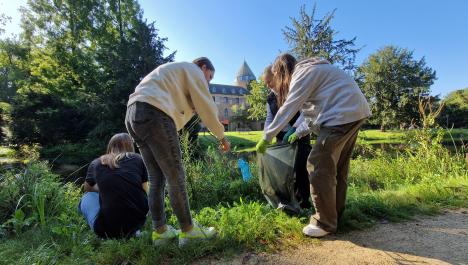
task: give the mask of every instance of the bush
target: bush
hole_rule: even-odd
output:
[[[124,240],[98,240],[75,209],[81,192],[75,186],[58,182],[57,176],[51,173],[47,163],[31,163],[21,171],[8,171],[0,177],[0,214],[3,230],[0,235],[7,239],[0,242],[0,263],[33,264],[54,264],[58,263],[77,264],[155,264],[159,263],[186,264],[198,258],[208,255],[218,255],[222,257],[243,251],[268,251],[280,249],[303,242],[304,238],[301,234],[301,228],[308,220],[309,212],[300,218],[290,217],[267,206],[258,184],[255,164],[251,163],[253,178],[248,182],[243,181],[234,157],[230,154],[220,154],[215,148],[209,148],[201,160],[195,160],[185,153],[190,152],[188,144],[181,144],[184,151],[184,164],[187,175],[187,186],[194,218],[203,225],[216,227],[219,237],[203,244],[197,244],[181,250],[174,244],[161,248],[152,247],[150,222],[145,226],[141,237]],[[406,150],[391,155],[378,151],[368,151],[364,145],[351,165],[347,206],[340,224],[340,232],[372,226],[382,220],[398,221],[410,218],[416,214],[433,214],[443,207],[468,207],[468,178],[464,150],[452,154],[440,144],[443,131],[431,130],[419,130],[411,137]],[[167,206],[170,225],[178,226],[176,218]],[[369,158],[366,154],[374,156]]]
[[[11,116],[10,118],[11,110],[11,105],[5,102],[0,102],[0,143],[4,143],[11,138],[11,133],[9,129],[9,124],[11,121]]]
[[[54,164],[60,165],[67,164],[80,165],[88,163],[100,155],[104,153],[106,146],[104,142],[100,143],[74,143],[64,144],[49,146],[42,148],[41,153],[41,157],[50,161],[54,161]]]
[[[188,155],[190,151],[188,146],[183,143],[182,145],[186,177],[187,189],[190,199],[190,204],[193,209],[199,209],[203,207],[214,206],[220,203],[227,204],[238,201],[241,197],[248,201],[253,200],[261,200],[264,198],[259,187],[256,167],[251,162],[251,171],[253,176],[248,182],[244,182],[237,164],[237,159],[231,154],[221,154],[217,149],[209,147],[206,151],[202,159],[198,160],[192,159],[192,156]]]
[[[47,163],[43,162],[34,162],[27,165],[24,169],[7,171],[5,174],[1,175],[0,184],[0,222],[5,230],[18,234],[23,232],[27,228],[33,227],[39,225],[43,227],[47,224],[57,220],[62,215],[69,212],[68,210],[76,197],[70,196],[73,192],[74,188],[69,185],[63,185],[56,174],[51,173]]]

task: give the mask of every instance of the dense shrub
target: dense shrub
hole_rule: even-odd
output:
[[[59,177],[51,172],[47,163],[43,162],[34,162],[27,165],[24,169],[8,171],[1,175],[0,182],[0,222],[4,230],[11,232],[19,233],[23,232],[26,228],[37,226],[46,226],[47,224],[56,222],[65,214],[69,213],[71,208],[76,201],[77,190],[69,184],[64,186],[59,180]]]

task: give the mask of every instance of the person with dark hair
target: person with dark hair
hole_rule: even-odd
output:
[[[85,218],[89,226],[99,237],[106,238],[127,238],[135,234],[144,225],[148,211],[148,206],[147,193],[148,187],[147,182],[148,180],[146,168],[140,155],[135,153],[132,140],[127,133],[121,133],[113,136],[109,142],[106,154],[92,161],[88,168],[87,174],[85,179],[84,188],[86,192],[82,198],[79,205],[79,211]]]
[[[208,85],[213,77],[215,70],[211,61],[204,56],[191,62],[175,62],[163,64],[144,77],[129,97],[125,122],[128,131],[138,146],[148,171],[150,185],[149,192],[149,203],[152,219],[153,229],[152,238],[155,245],[165,244],[175,239],[179,238],[179,247],[196,240],[212,238],[216,233],[213,227],[207,228],[203,227],[193,220],[191,216],[186,187],[185,174],[182,163],[180,143],[178,133],[193,116],[194,111],[198,114],[205,125],[219,139],[222,150],[226,152],[230,150],[230,145],[224,135],[224,127],[219,121],[217,108],[209,91]],[[167,181],[169,196],[172,209],[178,220],[181,229],[180,233],[167,223],[165,211],[165,187]]]
[[[296,60],[291,54],[283,54],[277,57],[272,67],[273,78],[275,87],[280,91],[278,99],[281,105],[274,119],[265,131],[263,139],[258,142],[256,150],[262,154],[271,141],[300,109],[305,117],[296,132],[287,137],[289,142],[293,142],[300,138],[299,131],[314,132],[317,136],[317,140],[309,155],[307,165],[311,187],[312,199],[316,212],[310,219],[310,224],[303,228],[304,235],[315,237],[320,237],[336,232],[338,221],[344,210],[347,190],[347,180],[351,156],[360,127],[371,114],[367,101],[354,79],[344,71],[332,65],[328,61],[317,58],[309,58],[296,64]]]

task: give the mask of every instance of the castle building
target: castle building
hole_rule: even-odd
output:
[[[244,61],[241,67],[238,72],[236,77],[235,82],[236,85],[244,88],[248,88],[250,82],[256,80],[256,78],[252,71],[245,60]]]
[[[245,60],[244,61],[239,70],[235,79],[235,85],[213,84],[209,84],[209,90],[218,109],[218,116],[226,131],[249,130],[261,130],[263,127],[263,122],[254,122],[243,119],[239,119],[239,112],[235,113],[232,109],[242,109],[246,111],[248,107],[246,97],[249,93],[249,85],[251,81],[256,80],[255,76]]]

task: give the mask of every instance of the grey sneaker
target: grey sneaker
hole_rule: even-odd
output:
[[[192,242],[203,240],[206,240],[214,238],[216,236],[216,232],[214,228],[215,227],[208,227],[206,228],[202,226],[195,221],[193,221],[193,228],[191,231],[187,232],[180,232],[179,235],[179,247],[183,247],[188,244]]]
[[[180,231],[173,228],[172,226],[168,225],[167,224],[167,229],[164,233],[160,234],[155,231],[152,232],[152,235],[153,245],[158,246],[169,244],[169,243],[177,238]]]

